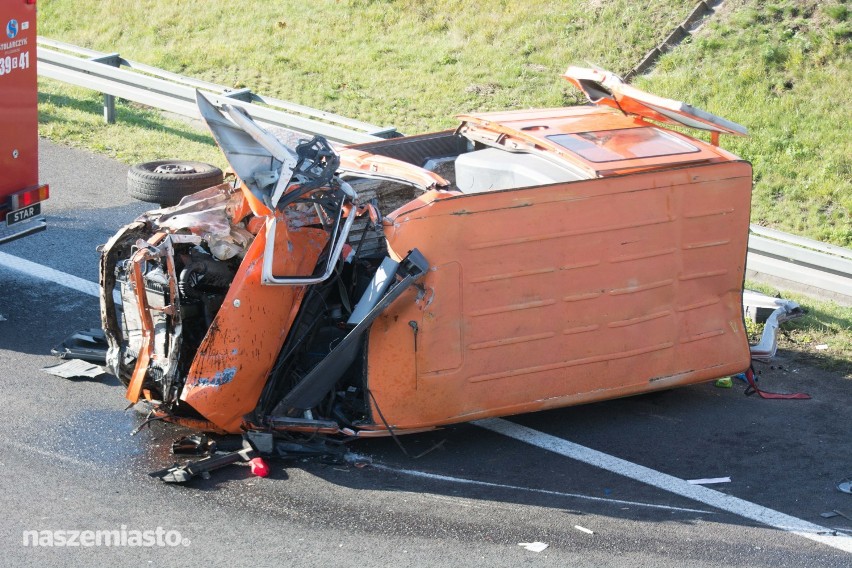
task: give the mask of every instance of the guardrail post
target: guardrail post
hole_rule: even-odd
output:
[[[111,124],[115,124],[115,97],[112,95],[104,94],[104,118],[106,123]],[[114,53],[90,58],[90,61],[96,62],[115,67],[120,67],[121,63],[121,59],[119,53]]]
[[[242,88],[223,92],[222,96],[251,103],[253,100],[253,94],[251,90],[247,88]]]
[[[402,133],[398,132],[395,127],[388,127],[377,130],[373,130],[366,133],[379,138],[387,139],[396,138],[404,136]]]

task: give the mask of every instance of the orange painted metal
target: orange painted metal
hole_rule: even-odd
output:
[[[251,245],[221,307],[200,346],[187,376],[181,399],[219,429],[229,432],[240,432],[243,416],[254,409],[274,363],[299,308],[305,290],[304,286],[261,286],[261,266],[267,231],[261,229]],[[310,274],[328,238],[324,230],[311,228],[287,229],[286,223],[279,222],[275,236],[275,273],[280,274]]]
[[[264,217],[271,214],[271,210],[254,195],[244,182],[240,182],[240,188],[245,199],[238,213],[245,213],[246,205],[257,217]]]
[[[547,154],[583,170],[591,177],[603,177],[650,170],[662,167],[674,167],[691,163],[728,161],[731,156],[710,145],[696,144],[699,151],[677,155],[664,155],[599,163],[591,162],[548,138],[555,135],[628,129],[655,126],[639,117],[626,115],[614,109],[595,107],[569,107],[569,108],[470,114],[457,116],[464,122],[460,130],[466,135],[492,138],[496,144],[512,151],[527,151]],[[673,131],[665,130],[666,134],[693,145],[697,140]]]
[[[751,167],[747,162],[735,161],[522,189],[451,197],[390,215],[384,227],[389,246],[398,256],[417,246],[433,267],[421,282],[424,289],[418,300],[414,291],[402,296],[373,324],[368,345],[368,387],[374,395],[373,417],[381,413],[393,428],[417,428],[596,401],[713,379],[747,369],[750,356],[742,315],[741,296],[746,254],[751,190]],[[415,343],[411,322],[419,329]]]
[[[433,172],[399,160],[361,150],[356,147],[340,149],[340,168],[344,171],[361,174],[367,176],[373,175],[404,180],[425,189],[448,187],[450,183],[439,175]]]
[[[572,67],[568,68],[563,77],[585,93],[593,104],[610,107],[620,112],[647,118],[669,125],[685,126],[740,136],[747,136],[747,130],[742,126],[678,101],[651,94],[623,82],[617,75],[603,70]]]
[[[140,320],[142,327],[142,340],[140,350],[132,376],[125,395],[126,399],[135,404],[139,400],[150,360],[153,355],[153,349],[154,327],[147,299],[144,280],[142,273],[142,266],[152,255],[148,249],[142,248],[136,252],[131,260],[133,267],[133,282],[134,292],[139,306]],[[156,246],[166,237],[165,233],[159,232],[152,236],[148,241],[149,245]],[[172,289],[172,299],[174,294]]]
[[[179,425],[190,429],[213,433],[224,434],[233,433],[223,429],[215,424],[206,420],[182,416],[178,416],[161,411],[154,410],[152,418]]]

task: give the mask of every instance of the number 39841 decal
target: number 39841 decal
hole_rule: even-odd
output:
[[[0,77],[19,69],[22,70],[30,67],[30,51],[26,51],[18,54],[5,56],[0,56]]]

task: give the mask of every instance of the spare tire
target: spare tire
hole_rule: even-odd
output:
[[[177,160],[159,160],[135,165],[129,169],[127,177],[127,191],[131,197],[148,202],[157,203],[163,206],[171,206],[176,204],[184,197],[223,182],[223,171],[212,165],[200,162]]]

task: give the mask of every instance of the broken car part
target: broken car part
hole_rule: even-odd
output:
[[[164,207],[175,205],[184,197],[223,182],[223,173],[219,168],[209,164],[198,162],[171,159],[143,163],[132,166],[128,171],[126,185],[128,194],[135,199],[148,202],[157,203]]]
[[[180,466],[177,465],[150,473],[150,477],[156,477],[167,483],[184,483],[197,476],[208,477],[210,472],[241,461],[248,462],[256,457],[256,451],[247,440],[243,441],[243,447],[239,450],[212,456]]]
[[[750,348],[753,360],[768,362],[775,356],[777,349],[777,336],[782,323],[804,316],[804,312],[796,302],[772,297],[752,291],[745,291],[743,295],[743,304],[746,315],[756,321],[763,320],[764,328],[759,343]]]
[[[84,379],[93,379],[106,374],[102,367],[87,361],[76,359],[71,359],[64,363],[43,368],[42,370],[57,377],[69,379],[75,378]]]
[[[78,359],[101,365],[105,364],[108,345],[104,332],[100,329],[89,329],[76,332],[66,339],[59,345],[51,349],[51,354],[61,359]]]

